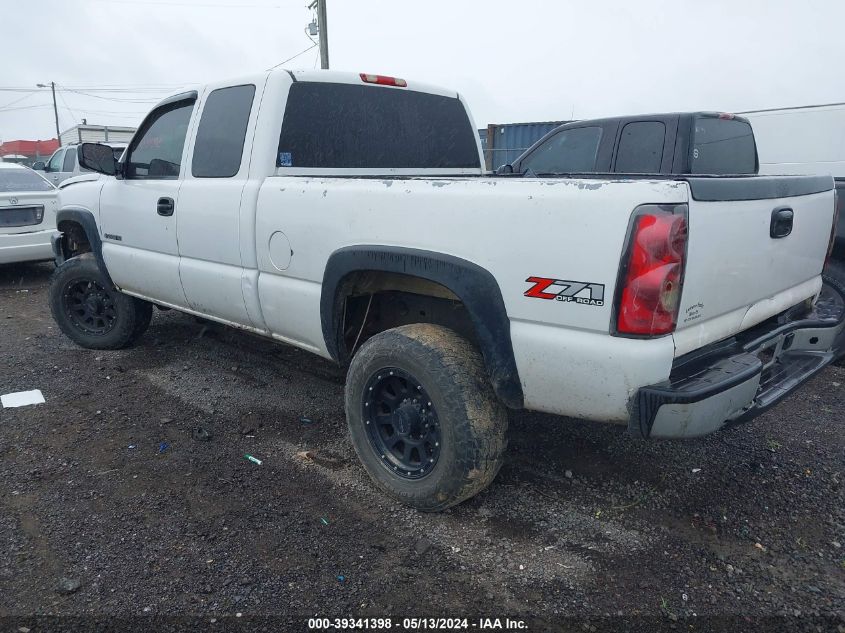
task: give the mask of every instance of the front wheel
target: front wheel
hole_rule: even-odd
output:
[[[447,328],[428,324],[413,324],[385,331],[368,340],[352,360],[347,379],[345,397],[347,419],[354,447],[367,472],[379,487],[394,499],[423,511],[441,511],[475,495],[491,483],[501,466],[506,445],[507,412],[494,394],[479,352],[466,340]]]
[[[120,349],[134,342],[149,326],[152,316],[152,305],[144,301],[130,297],[114,289],[102,273],[92,254],[88,253],[67,260],[53,272],[50,283],[49,299],[52,315],[62,332],[79,345],[91,349]]]

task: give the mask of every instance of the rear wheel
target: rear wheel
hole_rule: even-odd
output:
[[[123,294],[113,288],[102,273],[92,254],[87,253],[68,260],[56,269],[50,281],[50,307],[54,319],[64,334],[83,347],[94,349],[120,349],[134,342],[149,326],[152,316],[152,304]]]
[[[492,391],[480,354],[470,343],[449,329],[434,325],[416,324],[388,330],[370,338],[352,360],[346,384],[346,413],[353,444],[367,472],[381,489],[396,500],[424,511],[440,511],[471,497],[488,486],[501,466],[506,443],[507,413]]]

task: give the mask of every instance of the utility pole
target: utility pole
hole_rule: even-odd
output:
[[[322,69],[329,69],[328,37],[327,28],[327,17],[326,0],[317,0],[317,8],[319,32],[320,60]]]
[[[51,82],[50,87],[51,87],[54,110],[55,123],[57,135],[57,139],[61,148],[61,141],[57,108],[56,96],[55,91],[55,82]],[[38,83],[37,87],[43,88],[47,88],[47,85]]]

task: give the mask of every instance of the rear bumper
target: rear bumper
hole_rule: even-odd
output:
[[[632,402],[629,432],[636,437],[676,439],[702,436],[726,426],[750,420],[776,404],[829,364],[845,353],[845,296],[826,285],[813,310],[802,314],[793,309],[732,338],[693,352],[676,360],[669,380],[639,389]]]
[[[55,229],[22,233],[0,234],[0,264],[48,260],[53,259],[53,250],[51,244],[51,237],[58,234]]]

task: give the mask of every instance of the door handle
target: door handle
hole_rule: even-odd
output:
[[[168,197],[163,197],[158,199],[157,206],[157,211],[158,215],[163,216],[172,216],[174,212],[175,207],[173,199]]]
[[[780,207],[773,210],[771,218],[770,229],[770,238],[777,239],[788,236],[791,232],[793,227],[794,213],[793,209],[789,207]]]

